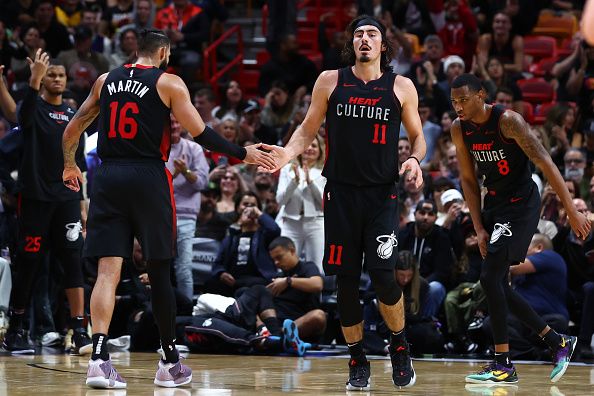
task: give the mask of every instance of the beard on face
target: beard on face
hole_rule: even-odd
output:
[[[368,55],[361,55],[359,59],[360,62],[365,63],[370,62],[371,59],[370,58]]]
[[[167,59],[163,59],[163,60],[159,66],[159,69],[165,71],[166,71],[168,66],[168,62]]]

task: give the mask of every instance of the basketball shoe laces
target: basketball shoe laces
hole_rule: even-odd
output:
[[[354,359],[351,359],[349,363],[350,371],[350,379],[358,382],[359,381],[366,380],[369,378],[369,374],[368,369],[366,364],[362,364],[358,362]]]
[[[484,365],[481,369],[477,374],[480,375],[484,374],[497,370],[498,366],[501,366],[494,360],[488,364]]]
[[[403,345],[399,345],[398,347],[394,348],[391,354],[391,358],[395,369],[399,372],[400,376],[404,376],[406,372],[410,371],[409,362],[410,364],[409,352],[407,347]]]

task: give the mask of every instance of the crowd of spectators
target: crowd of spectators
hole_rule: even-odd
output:
[[[423,161],[424,185],[417,189],[406,177],[400,180],[399,262],[394,275],[405,293],[407,329],[414,353],[468,353],[488,350],[489,314],[479,280],[481,262],[476,236],[461,189],[456,151],[450,137],[450,126],[456,115],[450,104],[450,83],[460,74],[471,71],[482,79],[489,101],[528,116],[518,80],[528,77],[523,38],[532,31],[541,11],[579,17],[583,1],[477,0],[380,1],[360,0],[336,11],[348,18],[364,12],[380,18],[387,26],[387,38],[396,49],[391,64],[395,71],[410,78],[417,88],[427,155]],[[284,7],[270,6],[269,60],[260,67],[256,96],[246,96],[240,82],[229,78],[217,91],[204,82],[200,73],[202,50],[223,27],[229,11],[217,0],[84,0],[8,0],[0,4],[0,176],[1,186],[0,227],[0,325],[4,327],[8,308],[9,260],[14,253],[16,198],[14,175],[19,153],[16,106],[28,86],[30,73],[26,60],[40,47],[66,68],[68,88],[64,95],[74,108],[84,100],[98,75],[134,60],[139,28],[162,28],[172,41],[170,71],[179,74],[191,89],[193,102],[206,124],[218,131],[225,139],[244,145],[256,142],[285,145],[306,114],[315,80],[321,71],[345,66],[339,54],[346,38],[333,12],[320,15],[318,35],[321,62],[312,61],[300,48],[292,0]],[[322,265],[324,246],[322,196],[326,182],[322,174],[325,156],[324,125],[308,150],[273,176],[232,157],[202,149],[186,137],[177,122],[172,118],[172,151],[167,166],[173,175],[178,223],[178,255],[171,276],[177,282],[179,317],[191,314],[190,304],[203,292],[239,299],[247,291],[261,299],[261,293],[270,293],[276,319],[293,319],[306,339],[313,342],[341,342],[337,325],[333,279],[323,276]],[[572,233],[559,200],[537,168],[532,175],[542,195],[542,216],[526,260],[510,269],[510,281],[556,331],[578,333],[582,358],[593,359],[590,343],[594,330],[594,234],[582,241]],[[594,218],[594,49],[588,46],[578,32],[570,39],[570,55],[557,61],[548,76],[556,91],[556,101],[548,110],[543,125],[530,124],[530,133],[537,134],[564,176],[578,210]],[[139,251],[123,268],[132,284],[119,289],[115,315],[122,318],[113,335],[138,334],[133,348],[153,348],[158,342],[146,300],[147,278]],[[366,305],[366,347],[381,353],[387,329],[381,322],[373,290],[362,283],[361,296]],[[541,347],[520,324],[510,319],[512,355],[541,358]],[[97,163],[92,126],[87,141],[88,185]],[[402,129],[397,151],[400,162],[410,156],[410,146]],[[96,263],[85,263],[85,281],[92,285]],[[54,313],[64,310],[63,296],[52,296]],[[423,51],[416,54],[409,37],[414,33]],[[138,331],[140,326],[153,326],[153,339]],[[266,324],[250,325],[259,334],[266,334]],[[198,341],[195,335],[185,335],[189,345]],[[53,331],[63,331],[58,320]],[[196,262],[208,264],[198,268]]]

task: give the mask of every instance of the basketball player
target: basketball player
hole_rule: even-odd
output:
[[[495,347],[495,361],[479,372],[466,377],[466,381],[472,383],[516,383],[518,379],[515,368],[510,361],[507,328],[508,310],[538,334],[552,351],[554,367],[550,376],[552,382],[558,381],[563,375],[568,366],[576,345],[576,337],[558,334],[545,323],[534,311],[509,285],[508,274],[510,265],[524,261],[528,247],[537,228],[540,210],[540,196],[536,185],[531,179],[530,160],[538,166],[559,196],[567,213],[571,228],[582,239],[590,233],[590,221],[574,207],[566,186],[557,168],[537,138],[529,132],[528,126],[522,117],[513,111],[485,104],[486,93],[479,79],[471,74],[463,74],[452,83],[451,100],[458,117],[452,125],[452,139],[456,147],[461,171],[461,182],[478,238],[480,251],[484,259],[480,280],[487,297]],[[481,214],[481,195],[475,173],[475,163],[485,176],[484,185],[487,190]]]
[[[345,61],[352,66],[341,69],[323,72],[317,79],[312,95],[312,103],[304,120],[285,148],[264,145],[265,149],[273,150],[277,170],[305,150],[313,140],[325,116],[327,127],[327,159],[323,172],[328,181],[324,193],[325,250],[323,264],[326,275],[337,275],[338,307],[342,329],[351,354],[349,379],[346,385],[347,390],[370,390],[370,367],[363,350],[363,316],[359,298],[359,281],[364,254],[367,269],[380,303],[380,311],[392,334],[389,348],[393,369],[392,381],[396,387],[412,386],[416,379],[404,333],[404,307],[401,289],[396,285],[393,273],[397,259],[398,207],[397,191],[398,171],[398,137],[401,120],[405,125],[412,148],[411,155],[403,162],[400,174],[409,171],[406,177],[412,178],[418,188],[423,183],[419,162],[424,158],[426,147],[418,111],[418,99],[416,89],[409,79],[393,73],[389,65],[393,50],[385,34],[385,27],[375,18],[363,15],[353,20],[346,29],[350,37],[344,49]]]
[[[107,334],[114,306],[115,290],[119,280],[123,257],[131,257],[134,235],[140,241],[147,263],[147,270],[151,283],[153,312],[159,331],[163,352],[154,381],[157,386],[175,387],[189,383],[192,377],[192,369],[180,363],[175,344],[175,300],[170,278],[170,265],[175,252],[175,208],[173,200],[172,177],[165,167],[170,147],[170,111],[196,141],[211,150],[227,154],[248,162],[270,167],[274,163],[265,159],[270,155],[258,150],[256,145],[243,148],[229,143],[210,128],[206,127],[192,103],[186,86],[179,77],[162,72],[170,57],[170,41],[161,30],[145,30],[140,33],[137,63],[123,65],[100,77],[65,132],[63,141],[64,163],[63,182],[76,192],[83,178],[74,161],[74,155],[80,135],[99,113],[98,155],[103,162],[96,172],[93,186],[84,254],[89,257],[99,257],[98,277],[91,297],[91,315],[93,326],[93,348],[86,381],[88,386],[100,388],[125,388],[126,383],[113,368],[106,348]]]
[[[26,307],[30,305],[31,294],[38,269],[47,251],[51,251],[64,268],[64,286],[71,313],[70,326],[73,330],[73,347],[70,354],[91,354],[91,340],[83,324],[84,307],[82,266],[80,257],[83,242],[81,216],[81,194],[70,190],[61,183],[62,161],[60,148],[65,128],[74,115],[74,111],[63,101],[62,95],[66,87],[66,71],[63,65],[50,65],[48,54],[38,49],[33,59],[27,58],[31,71],[29,86],[18,112],[18,118],[23,137],[23,154],[19,168],[19,200],[18,217],[19,227],[17,265],[17,274],[11,292],[11,313],[9,329],[3,341],[3,348],[14,354],[31,353],[35,352],[22,331]],[[81,150],[77,156],[78,163],[85,163]],[[43,86],[42,95],[38,93]]]

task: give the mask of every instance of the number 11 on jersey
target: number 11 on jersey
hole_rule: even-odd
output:
[[[385,145],[386,143],[386,131],[387,127],[384,123],[383,125],[378,124],[374,124],[374,136],[372,142],[374,144],[380,144]],[[379,138],[379,133],[381,127],[381,141]]]

